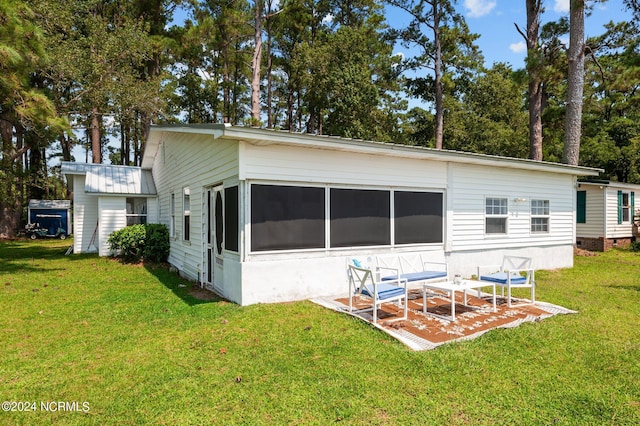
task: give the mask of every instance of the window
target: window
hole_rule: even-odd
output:
[[[395,244],[430,243],[439,243],[443,242],[443,193],[394,191],[394,218]]]
[[[633,223],[634,199],[634,192],[626,192],[618,191],[618,224],[627,223]]]
[[[308,249],[325,247],[325,189],[320,187],[302,187],[252,184],[251,189],[251,251]]]
[[[508,203],[507,198],[499,198],[487,197],[485,201],[485,230],[486,234],[507,234]]]
[[[576,219],[577,223],[586,223],[586,199],[587,191],[577,191],[577,206]]]
[[[170,196],[170,236],[174,238],[175,238],[176,234],[175,225],[175,212],[176,214],[175,205],[175,193],[171,193]]]
[[[238,235],[239,227],[238,185],[233,187],[225,188],[224,192],[225,196],[224,211],[224,220],[226,232],[227,235],[224,241],[225,249],[236,252],[239,252],[239,233]]]
[[[549,206],[549,200],[539,200],[531,199],[531,233],[549,233],[549,217],[550,213]]]
[[[138,224],[147,224],[147,198],[126,198],[126,214],[127,226]]]
[[[390,228],[390,192],[377,190],[343,189],[331,188],[330,193],[330,247],[344,247],[378,245],[391,245]]]
[[[183,240],[188,242],[190,239],[190,192],[189,188],[184,188],[183,193]]]

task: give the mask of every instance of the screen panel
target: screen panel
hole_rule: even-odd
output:
[[[345,247],[379,245],[390,245],[390,191],[332,188],[330,192],[330,247]]]
[[[443,243],[443,193],[399,191],[394,192],[394,193],[394,218],[395,244],[432,243]]]
[[[252,184],[251,189],[251,250],[256,251],[325,248],[325,189],[317,187],[307,187]]]

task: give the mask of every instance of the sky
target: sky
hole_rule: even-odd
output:
[[[458,9],[463,15],[471,32],[481,35],[476,42],[485,57],[485,65],[489,67],[496,62],[503,62],[510,63],[514,69],[523,68],[526,55],[526,47],[523,37],[516,31],[515,22],[523,31],[526,27],[526,0],[458,0]],[[604,25],[610,21],[617,22],[630,19],[630,12],[625,11],[622,0],[608,0],[604,3],[595,3],[591,1],[594,5],[591,15],[585,18],[585,38],[604,34]],[[542,19],[543,23],[555,21],[564,16],[569,17],[569,0],[544,0],[545,10]]]
[[[476,42],[485,58],[485,66],[490,67],[496,62],[503,62],[511,64],[513,69],[523,69],[526,55],[526,48],[523,37],[517,32],[514,22],[522,29],[526,28],[526,0],[458,0],[457,5],[458,11],[463,14],[471,32],[480,36]],[[630,13],[625,10],[621,0],[607,0],[606,2],[595,4],[592,14],[585,18],[585,37],[598,36],[604,32],[604,25],[610,21],[617,22],[630,19]],[[569,0],[544,0],[545,10],[542,23],[558,20],[562,15],[568,17],[569,7]],[[387,16],[390,26],[397,28],[401,27],[409,22],[409,18],[400,11]],[[77,146],[73,153],[78,161],[85,161],[85,149]],[[186,18],[186,14],[182,14],[174,20],[174,24],[180,24]],[[410,54],[398,45],[395,52],[401,54],[406,57]],[[417,100],[413,100],[410,106],[424,106]]]

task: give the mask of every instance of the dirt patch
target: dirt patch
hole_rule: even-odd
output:
[[[591,251],[575,247],[574,248],[574,255],[579,256],[587,257],[598,256],[598,253]]]
[[[195,285],[193,285],[189,290],[189,295],[199,300],[207,301],[220,300],[222,299],[213,292]]]

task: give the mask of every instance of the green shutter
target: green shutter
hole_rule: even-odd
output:
[[[620,190],[617,191],[618,199],[618,224],[622,224],[623,214],[623,207],[622,202],[623,204],[623,198],[622,191]]]
[[[631,223],[634,223],[635,221],[635,212],[634,197],[634,193],[633,190],[630,194],[631,212]]]
[[[577,216],[576,214],[577,223],[586,223],[586,191],[578,191],[577,194]]]

